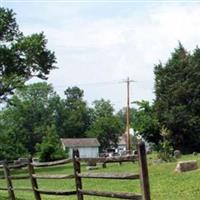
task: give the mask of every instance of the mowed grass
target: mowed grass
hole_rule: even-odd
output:
[[[153,163],[153,155],[149,155],[148,158],[149,166],[149,170],[151,190],[151,194],[152,200],[196,200],[200,199],[200,170],[197,170],[183,173],[179,173],[173,172],[176,166],[176,162],[169,163],[165,163],[157,165]],[[84,189],[100,190],[104,191],[121,192],[133,192],[140,193],[140,185],[139,181],[135,180],[128,180],[124,181],[120,180],[113,180],[91,179],[83,179],[83,185]],[[69,179],[65,180],[38,180],[39,186],[40,189],[65,190],[75,190],[75,184],[74,179]],[[125,163],[121,165],[115,164],[107,164],[107,169],[100,168],[92,172],[133,172],[137,173],[139,169],[137,162],[135,163]],[[73,174],[72,164],[66,164],[68,165],[56,166],[57,167],[39,168],[35,170],[39,174]],[[76,196],[66,196],[68,197],[60,196],[52,196],[42,195],[42,200],[77,200]],[[16,196],[18,200],[34,200],[33,192],[23,192],[17,191]],[[14,187],[18,188],[23,187],[31,187],[29,180],[17,180],[13,182]],[[198,160],[198,164],[200,164],[200,156],[188,155],[190,156],[183,156],[180,160]],[[13,171],[12,172],[13,175],[24,175],[28,173],[24,168],[23,170]],[[8,200],[8,196],[7,192],[0,191],[0,200]],[[85,200],[110,199],[108,198],[95,197],[89,196],[85,196]],[[4,180],[0,180],[0,187],[6,187],[6,184]],[[85,166],[82,166],[82,171],[87,171]],[[4,174],[0,170],[0,175]]]

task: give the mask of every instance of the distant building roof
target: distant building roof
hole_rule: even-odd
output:
[[[61,140],[62,144],[66,147],[99,147],[100,145],[100,144],[97,139],[98,138],[61,138]]]
[[[119,137],[118,145],[122,145],[126,146],[127,144],[126,140],[127,142],[127,136],[128,135],[124,134],[123,135]]]

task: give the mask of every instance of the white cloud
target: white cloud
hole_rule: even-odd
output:
[[[168,5],[145,8],[143,12],[141,7],[132,7],[132,13],[130,8],[128,9],[129,15],[122,17],[103,18],[93,19],[84,18],[79,11],[71,20],[63,18],[61,11],[60,16],[63,25],[55,28],[54,23],[45,25],[37,23],[24,26],[23,29],[28,33],[44,30],[49,40],[49,46],[56,51],[58,59],[59,70],[55,70],[50,76],[49,81],[56,86],[61,85],[66,87],[71,83],[85,83],[106,81],[113,80],[120,80],[129,76],[137,81],[132,88],[132,97],[134,100],[139,99],[146,99],[151,100],[153,97],[153,81],[154,77],[153,72],[154,65],[160,61],[166,61],[172,51],[178,44],[180,40],[187,49],[192,50],[196,45],[200,43],[200,5],[196,4],[190,5],[189,4],[179,5],[170,4]],[[86,97],[89,101],[102,97],[109,98],[116,103],[116,107],[119,108],[125,104],[125,87],[118,84],[99,87],[90,85],[80,86],[85,89]],[[139,16],[135,14],[134,9],[141,9]],[[59,17],[59,9],[56,9],[54,14]],[[103,8],[98,8],[102,10],[103,16]],[[58,90],[62,89],[57,87]]]

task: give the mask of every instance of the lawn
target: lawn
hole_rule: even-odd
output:
[[[200,199],[200,170],[182,173],[178,173],[174,172],[174,170],[177,162],[159,164],[159,165],[153,163],[152,155],[149,155],[148,159],[149,163],[149,168],[151,191],[152,200],[196,200]],[[84,179],[83,183],[84,189],[88,189],[108,191],[129,192],[140,192],[139,181],[131,180],[133,181],[128,180],[124,181],[118,180],[104,180]],[[74,190],[75,186],[73,178],[68,180],[38,180],[39,188],[43,189]],[[121,165],[115,164],[108,164],[106,169],[100,168],[95,171],[102,172],[138,172],[138,167],[137,163],[125,163]],[[73,174],[72,164],[68,164],[67,165],[52,167],[35,169],[38,174]],[[34,200],[33,194],[30,192],[20,192],[16,192],[16,196],[18,200]],[[60,199],[76,200],[76,196],[61,197],[41,195],[43,200],[62,200]],[[30,180],[15,180],[14,183],[14,187],[30,187]],[[198,164],[200,164],[200,156],[188,155],[190,156],[183,156],[180,160],[198,160]],[[7,200],[8,198],[7,192],[0,191],[0,200]],[[13,171],[12,174],[22,175],[27,173],[25,170],[21,170],[17,171]],[[85,199],[91,200],[104,199],[110,199],[97,197],[85,196]],[[0,180],[0,187],[6,187],[5,181]],[[81,171],[86,171],[85,165],[83,166]],[[2,175],[3,171],[0,171],[0,175]]]

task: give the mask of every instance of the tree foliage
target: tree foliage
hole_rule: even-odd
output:
[[[88,137],[97,137],[100,143],[101,147],[101,151],[103,151],[107,149],[107,148],[114,147],[117,145],[119,136],[122,134],[122,122],[121,122],[119,117],[114,115],[114,109],[110,101],[107,101],[103,99],[99,100],[94,101],[94,107],[93,111],[94,115],[94,120],[88,132],[87,133]]]
[[[111,117],[106,117],[97,119],[93,124],[88,132],[88,136],[91,137],[97,137],[97,138],[100,143],[101,147],[101,151],[108,149],[106,148],[116,147],[116,144],[117,146],[119,136],[122,134],[121,125],[119,118],[113,116]]]
[[[61,142],[59,137],[58,136],[56,131],[56,127],[54,125],[52,126],[47,128],[46,134],[47,135],[43,137],[42,143],[37,145],[38,153],[40,161],[45,162],[58,160],[62,159],[66,157],[66,155],[63,149],[62,148]]]
[[[33,77],[37,77],[41,79],[46,79],[51,70],[55,68],[54,64],[56,62],[54,53],[47,49],[47,41],[43,33],[35,33],[26,37],[19,29],[13,10],[7,9],[0,7],[0,102],[6,100],[9,95],[14,93],[14,89],[22,86],[25,82]]]
[[[151,104],[147,101],[142,100],[142,101],[133,102],[137,105],[138,108],[135,111],[135,113],[132,119],[131,124],[131,125],[137,133],[143,137],[146,141],[153,143],[156,145],[158,144],[161,138],[160,135],[160,126],[155,114],[154,107],[153,105],[149,105]]]
[[[193,52],[189,52],[185,50],[183,46],[179,43],[179,47],[175,49],[171,56],[165,64],[159,63],[155,68],[155,91],[156,97],[155,104],[155,108],[158,119],[161,125],[163,125],[172,132],[171,138],[173,142],[174,147],[183,151],[186,152],[198,151],[200,146],[200,80],[200,49],[197,47]]]
[[[59,130],[60,131],[58,131],[61,137],[67,137],[72,138],[81,137],[85,137],[85,132],[88,128],[90,124],[90,120],[89,109],[86,102],[83,100],[84,92],[80,88],[76,87],[70,87],[65,90],[65,94],[66,98],[62,101],[62,106],[61,104],[62,109],[59,110],[59,114],[56,116],[60,119],[56,121],[58,122],[57,126]]]
[[[116,116],[117,115],[122,123],[123,127],[123,130],[126,130],[127,123],[126,119],[127,121],[127,114],[126,116],[127,112],[127,108],[125,107],[121,109],[117,112]],[[130,115],[130,120],[131,126],[133,129],[133,124],[135,120],[135,116],[137,112],[137,109],[132,107],[132,109],[131,107],[129,111]]]
[[[9,139],[6,144],[9,146],[8,142],[12,144],[15,148],[20,150],[22,150],[18,153],[23,154],[23,150],[26,149],[26,151],[32,155],[36,152],[35,148],[36,144],[41,142],[47,127],[54,123],[54,115],[56,108],[57,101],[59,101],[59,97],[56,95],[51,86],[45,83],[37,83],[28,86],[24,86],[23,88],[17,90],[15,95],[10,99],[10,103],[7,108],[4,109],[1,113],[1,125],[2,127],[0,135],[5,135]]]

